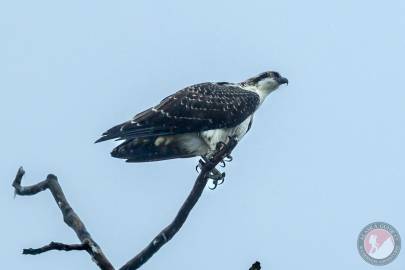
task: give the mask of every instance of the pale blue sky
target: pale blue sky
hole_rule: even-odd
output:
[[[78,241],[72,231],[64,225],[59,212],[49,193],[42,193],[34,197],[13,197],[11,182],[19,166],[23,165],[27,172],[24,184],[36,183],[51,172],[57,174],[70,201],[115,266],[120,266],[145,246],[173,218],[196,178],[195,159],[143,164],[129,164],[110,157],[111,143],[93,144],[102,131],[123,121],[186,85],[207,81],[240,81],[265,70],[275,69],[288,78],[291,84],[272,94],[256,115],[253,128],[234,152],[234,161],[226,167],[226,182],[214,191],[206,190],[179,234],[145,265],[143,269],[246,269],[256,260],[261,260],[264,269],[376,269],[359,258],[356,246],[357,235],[364,226],[376,220],[389,222],[405,237],[405,165],[405,78],[403,74],[405,62],[405,1],[210,1],[40,1],[2,1],[0,5],[0,112],[2,131],[0,137],[1,177],[0,200],[2,221],[0,227],[0,255],[4,269],[97,269],[84,252],[59,253],[53,252],[34,257],[20,256],[21,248],[42,246],[52,240],[73,243]],[[405,250],[397,260],[381,269],[393,270],[405,268]]]

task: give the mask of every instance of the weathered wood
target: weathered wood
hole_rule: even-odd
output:
[[[261,270],[261,267],[260,262],[256,261],[249,269],[250,270]]]
[[[51,242],[51,243],[40,248],[32,249],[34,248],[24,249],[23,250],[23,254],[28,255],[37,255],[51,250],[66,251],[71,251],[75,250],[80,251],[86,250],[84,251],[90,252],[90,246],[87,244],[67,244],[56,242]]]
[[[56,176],[50,173],[45,180],[31,186],[21,186],[22,177],[25,173],[24,169],[20,167],[12,184],[15,190],[15,194],[22,196],[34,195],[48,189],[53,196],[63,216],[64,222],[73,230],[74,230],[81,243],[89,247],[85,249],[91,256],[94,262],[103,270],[114,270],[114,268],[102,251],[98,244],[94,241],[79,217],[74,211],[68,202],[59,184]]]
[[[200,197],[208,181],[207,174],[220,162],[227,156],[228,157],[238,142],[232,138],[228,144],[224,144],[222,148],[207,162],[200,161],[202,168],[200,173],[196,180],[192,189],[173,221],[165,228],[150,242],[148,246],[132,259],[119,269],[122,270],[133,270],[137,269],[147,261],[165,244],[172,239],[172,238],[180,229],[182,227],[188,216]]]
[[[45,180],[30,186],[21,186],[21,182],[25,172],[22,167],[18,171],[13,184],[16,195],[25,196],[31,196],[48,189],[53,196],[63,216],[65,223],[74,231],[82,244],[66,244],[54,242],[37,249],[24,249],[23,254],[37,255],[52,250],[61,250],[65,251],[80,250],[85,250],[90,254],[93,260],[101,270],[114,270],[114,268],[102,251],[98,244],[94,241],[81,220],[69,204],[55,175],[49,174]],[[209,160],[205,161],[200,160],[201,170],[190,193],[186,199],[172,222],[159,233],[142,251],[120,268],[120,270],[134,270],[139,268],[146,262],[165,244],[172,239],[184,224],[189,214],[199,199],[208,181],[208,174],[213,169],[231,153],[237,143],[236,139],[231,138],[227,144],[223,144],[220,148]],[[256,270],[260,270],[260,264],[255,263],[251,269]]]

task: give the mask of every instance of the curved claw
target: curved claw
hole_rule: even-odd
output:
[[[213,188],[209,187],[210,190],[213,190],[217,188],[217,186],[223,184],[225,179],[225,172],[224,172],[222,173],[221,174],[221,178],[216,180],[213,180],[213,185],[215,186],[211,187]]]
[[[207,187],[211,190],[215,190],[216,189],[218,184],[214,182],[213,184],[215,185],[211,188],[212,187]]]
[[[226,167],[225,161],[223,160],[221,160],[220,163],[220,167]]]
[[[227,162],[229,162],[233,161],[233,157],[231,155],[227,155],[224,160]]]
[[[196,165],[195,169],[197,173],[200,173],[199,169],[200,169],[199,165]]]

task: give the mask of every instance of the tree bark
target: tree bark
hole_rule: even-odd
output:
[[[102,251],[99,245],[95,242],[79,217],[70,205],[65,196],[56,176],[50,173],[45,180],[31,186],[22,186],[21,182],[25,172],[22,166],[18,171],[12,185],[13,185],[16,195],[23,196],[31,196],[46,190],[50,191],[58,206],[62,214],[64,221],[76,234],[81,243],[79,244],[67,244],[54,242],[36,249],[31,248],[23,250],[23,254],[32,255],[36,255],[53,250],[66,251],[86,251],[101,270],[114,270],[113,266]],[[139,268],[146,262],[164,245],[171,240],[184,224],[189,214],[198,201],[207,183],[209,172],[213,169],[229,155],[237,144],[236,139],[230,138],[228,144],[224,144],[208,161],[204,161],[200,160],[201,170],[190,193],[179,210],[173,221],[167,226],[138,254],[121,267],[120,270],[134,270]],[[260,263],[256,262],[249,270],[260,270]]]

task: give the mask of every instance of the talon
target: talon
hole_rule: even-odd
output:
[[[225,179],[225,173],[224,171],[221,175],[221,179],[219,179],[217,185],[220,185],[224,183]]]
[[[215,190],[218,184],[214,182],[213,184],[215,185],[211,188],[210,186],[209,189],[211,190]]]
[[[231,162],[233,159],[234,158],[230,155],[228,155],[225,157],[225,161],[227,162]]]
[[[220,166],[222,167],[226,167],[225,161],[223,160],[220,161]]]
[[[198,163],[195,168],[195,171],[196,169],[197,173],[200,173],[200,169],[201,171],[203,164],[204,166],[204,161],[201,160],[201,158],[198,162]]]
[[[221,176],[216,176],[219,178],[213,179],[213,185],[215,185],[211,188],[210,186],[209,189],[213,190],[217,188],[217,186],[223,184],[225,179],[225,172],[224,172],[219,175]]]

